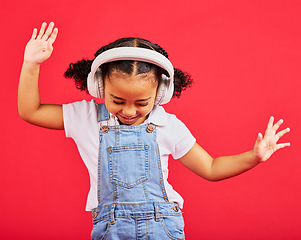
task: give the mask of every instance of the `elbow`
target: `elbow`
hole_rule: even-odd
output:
[[[30,122],[30,117],[28,117],[28,116],[25,112],[19,111],[19,115],[21,119],[27,122]]]
[[[23,106],[23,105],[19,98],[18,99],[18,113],[21,119],[24,120],[26,119],[26,112],[27,112]]]
[[[223,180],[223,178],[219,178],[215,176],[207,176],[203,178],[206,179],[208,181],[213,182],[217,182]]]
[[[32,116],[29,111],[27,111],[19,107],[18,110],[19,115],[21,119],[29,123],[32,123]]]
[[[18,108],[18,113],[21,119],[26,121],[25,118],[26,120],[26,115],[25,111],[23,111],[19,106]]]
[[[211,170],[211,171],[206,174],[205,173],[205,177],[204,175],[203,178],[211,182],[218,182],[225,179],[230,178],[225,175],[220,173],[215,172]]]
[[[206,180],[213,182],[218,182],[223,180],[228,179],[237,175],[230,175],[224,174],[220,173],[222,174],[212,174],[208,176],[205,177]]]
[[[34,120],[35,115],[37,111],[37,108],[29,104],[24,104],[22,101],[18,100],[18,113],[21,119],[27,122],[32,123]]]
[[[207,178],[209,179],[205,179],[211,182],[218,182],[225,179],[220,178]]]

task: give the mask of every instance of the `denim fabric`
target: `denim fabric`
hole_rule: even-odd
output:
[[[184,224],[181,211],[178,207],[176,203],[168,202],[167,196],[164,188],[159,151],[156,140],[156,129],[149,130],[147,125],[131,126],[119,125],[121,126],[111,126],[104,128],[100,128],[100,137],[98,167],[98,198],[99,206],[92,210],[93,224],[93,229],[91,235],[92,240],[107,239],[184,239]],[[104,104],[100,104],[98,114],[99,121],[103,121],[108,120],[109,114]]]

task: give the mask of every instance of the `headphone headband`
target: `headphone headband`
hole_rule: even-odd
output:
[[[163,104],[169,102],[173,94],[174,84],[174,70],[173,66],[169,60],[163,55],[153,50],[143,48],[135,47],[119,47],[110,49],[102,53],[95,58],[92,64],[91,68],[91,72],[90,72],[87,80],[88,90],[91,95],[95,97],[102,98],[104,97],[102,93],[99,94],[99,83],[99,79],[95,79],[95,74],[97,70],[101,65],[105,63],[110,62],[121,60],[134,60],[151,63],[160,67],[166,70],[169,75],[168,80],[168,84],[165,96],[160,100],[160,104]]]

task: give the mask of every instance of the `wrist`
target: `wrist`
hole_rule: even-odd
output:
[[[23,61],[23,65],[22,67],[28,70],[39,70],[41,64],[39,63],[33,62],[26,60]]]
[[[262,162],[261,158],[260,158],[254,149],[253,148],[250,152],[252,157],[251,156],[252,162],[255,166],[256,165]]]

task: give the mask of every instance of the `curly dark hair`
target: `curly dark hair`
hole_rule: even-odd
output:
[[[139,61],[127,60],[123,60],[121,61],[117,61],[106,63],[101,66],[102,72],[102,77],[109,76],[112,70],[116,70],[124,72],[128,74],[132,74],[134,70],[134,66],[136,64],[137,74],[145,73],[153,71],[158,81],[160,81],[162,73],[167,74],[166,70],[163,69],[153,64]],[[150,49],[158,52],[168,58],[168,53],[161,47],[157,44],[155,44],[145,39],[139,38],[129,37],[131,38],[121,38],[109,44],[102,47],[94,54],[95,58],[100,54],[107,50],[118,47],[138,47]],[[71,63],[68,68],[64,74],[65,78],[73,78],[75,81],[76,87],[82,91],[86,91],[88,94],[87,83],[87,78],[90,71],[93,60],[83,59],[75,63]],[[174,91],[173,96],[180,97],[183,90],[184,90],[188,87],[190,87],[193,81],[190,75],[186,72],[184,72],[177,68],[174,68]]]

